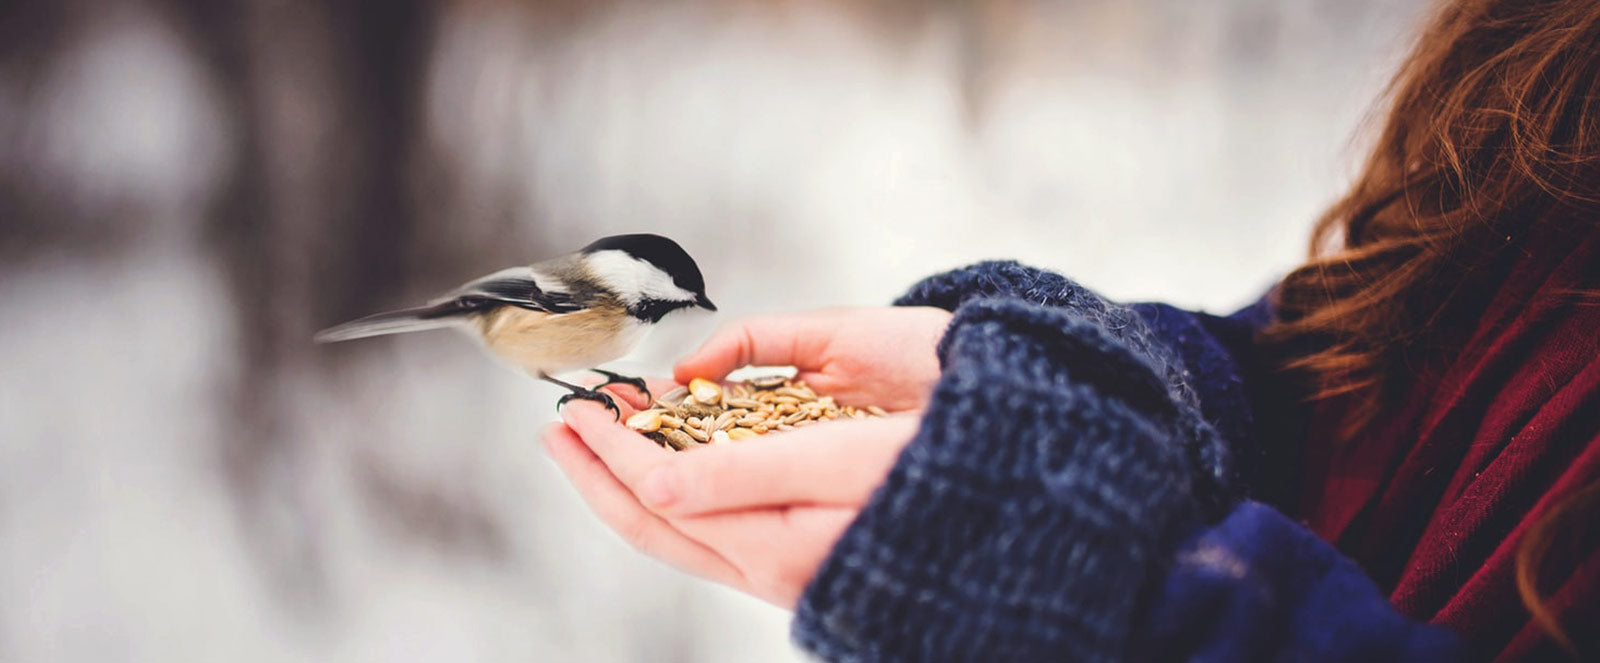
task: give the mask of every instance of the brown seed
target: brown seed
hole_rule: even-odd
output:
[[[690,427],[682,429],[682,432],[686,433],[688,436],[702,443],[709,442],[710,434],[701,428]]]
[[[870,405],[865,409],[870,413],[876,416],[883,417],[889,414],[882,408],[875,405]]]
[[[749,428],[737,427],[726,432],[730,439],[735,441],[747,439],[759,436],[759,433]]]
[[[677,413],[681,416],[686,417],[695,417],[703,419],[709,417],[713,418],[721,413],[723,410],[717,406],[694,403],[695,404],[682,406],[677,409]]]
[[[692,447],[696,445],[696,441],[689,435],[679,430],[666,429],[659,432],[663,435],[669,446],[676,450],[681,451]]]
[[[684,420],[672,415],[662,414],[659,418],[660,427],[676,429],[683,427],[685,423]]]

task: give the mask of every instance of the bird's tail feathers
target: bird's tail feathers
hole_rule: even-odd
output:
[[[453,301],[440,304],[411,308],[375,314],[322,330],[313,337],[317,343],[333,343],[370,337],[450,327],[460,323],[460,318],[449,314],[453,312]]]

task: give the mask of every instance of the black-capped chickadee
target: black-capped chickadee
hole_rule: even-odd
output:
[[[577,252],[527,266],[508,268],[468,283],[425,306],[375,314],[324,330],[314,337],[320,343],[455,326],[476,334],[490,351],[533,376],[570,390],[557,404],[558,408],[573,398],[597,401],[621,415],[616,405],[597,388],[616,383],[630,384],[649,396],[642,379],[628,377],[596,368],[631,351],[654,324],[673,311],[694,307],[717,310],[706,295],[703,277],[694,260],[673,239],[651,234],[629,234],[602,238]],[[556,379],[553,375],[583,369],[606,376],[606,381],[592,390]]]

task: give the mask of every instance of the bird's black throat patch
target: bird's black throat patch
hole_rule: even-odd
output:
[[[644,299],[628,307],[628,313],[639,320],[651,323],[657,323],[668,314],[674,311],[691,306],[692,302],[655,299]]]

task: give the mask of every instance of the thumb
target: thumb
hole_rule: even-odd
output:
[[[826,362],[825,352],[835,330],[831,314],[823,311],[765,316],[746,319],[720,329],[696,350],[679,361],[674,369],[674,378],[682,384],[696,377],[719,380],[735,369],[748,365],[794,366],[802,372],[821,368]]]

